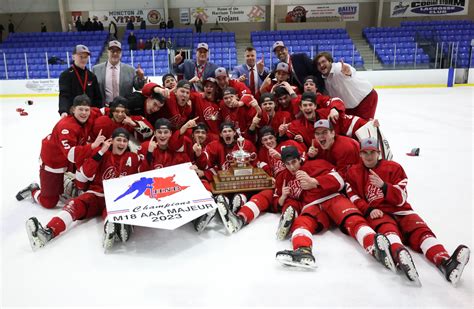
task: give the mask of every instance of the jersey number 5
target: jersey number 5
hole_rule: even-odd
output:
[[[72,147],[68,144],[68,140],[62,140],[61,142],[65,150],[66,149],[70,149]]]

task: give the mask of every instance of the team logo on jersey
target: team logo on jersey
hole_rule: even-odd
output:
[[[175,194],[184,190],[190,186],[182,186],[175,183],[174,179],[175,175],[172,176],[163,178],[164,177],[153,177],[155,178],[142,177],[138,180],[133,183],[126,191],[115,199],[114,202],[123,198],[135,192],[136,192],[135,196],[131,199],[135,199],[140,196],[145,195],[152,199],[160,200],[162,198]]]

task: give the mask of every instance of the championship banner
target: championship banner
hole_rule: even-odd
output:
[[[93,20],[95,16],[102,22],[104,26],[109,26],[110,21],[114,21],[118,26],[125,26],[131,19],[135,26],[139,26],[142,20],[145,20],[148,25],[158,25],[164,18],[164,9],[128,9],[126,10],[121,10],[99,11],[89,11],[89,17]]]
[[[131,225],[173,230],[212,210],[217,207],[210,192],[205,189],[195,171],[191,169],[191,162],[173,166],[103,181],[108,220]]]
[[[469,0],[435,0],[433,1],[411,1],[395,2],[391,2],[390,17],[396,18],[403,17],[430,16],[468,15],[468,6]]]
[[[202,19],[203,23],[216,23],[216,21],[219,23],[230,23],[253,22],[265,22],[265,6],[254,5],[256,6],[223,7],[210,7],[202,8],[200,7],[191,9],[191,14],[192,18],[191,23],[193,23],[198,16]]]
[[[359,3],[346,3],[342,4],[334,4],[312,5],[287,6],[287,19],[304,17],[309,18],[334,17],[338,17],[345,21],[359,21]]]

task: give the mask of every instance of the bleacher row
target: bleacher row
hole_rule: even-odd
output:
[[[403,65],[411,65],[416,63],[425,64],[430,62],[430,57],[422,48],[417,48],[419,43],[431,43],[435,49],[438,57],[448,58],[452,54],[457,67],[465,68],[469,66],[469,53],[471,41],[474,37],[474,22],[467,20],[460,20],[458,21],[440,21],[418,22],[402,22],[400,27],[384,27],[380,28],[370,27],[363,29],[363,35],[366,39],[380,61],[386,65],[398,64]]]
[[[443,57],[447,57],[450,52],[454,57],[454,63],[459,67],[466,67],[474,62],[469,60],[470,42],[474,37],[474,21],[402,22],[400,27],[364,28],[363,34],[378,58],[385,66],[410,66],[414,64],[422,64],[427,65],[434,62],[434,56],[427,53],[426,48],[420,48],[420,42],[432,42]],[[71,61],[73,47],[77,44],[87,45],[91,51],[90,65],[96,64],[105,47],[108,36],[106,31],[86,32],[13,33],[0,46],[0,79],[8,78],[13,79],[38,78],[57,78],[62,71],[68,67],[68,55]],[[264,56],[270,64],[278,62],[271,49],[274,41],[283,40],[291,53],[306,53],[311,58],[321,51],[330,51],[336,60],[342,59],[356,67],[363,67],[364,61],[345,29],[306,29],[304,30],[260,31],[251,33],[251,41],[257,52],[257,57]],[[195,48],[199,42],[207,42],[210,48],[209,57],[211,61],[230,70],[237,65],[237,53],[234,33],[226,32],[219,32],[194,34],[191,29],[164,29],[134,30],[137,40],[151,40],[153,37],[171,39],[173,48],[177,50],[181,48],[191,50],[191,55],[195,60]],[[136,66],[140,64],[147,74],[161,75],[169,72],[170,66],[168,50],[148,50],[130,51],[127,40],[130,31],[126,31],[122,42],[123,54],[122,61]],[[48,59],[54,56],[62,60],[64,64],[48,64]]]
[[[306,53],[311,59],[318,53],[324,51],[330,51],[337,60],[343,58],[346,62],[352,64],[356,67],[362,67],[364,62],[349,35],[345,29],[306,29],[302,30],[263,31],[251,32],[251,39],[259,58],[262,53],[265,59],[271,59],[270,63],[276,63],[279,61],[275,57],[272,50],[272,46],[274,42],[279,40],[283,41],[291,53]]]

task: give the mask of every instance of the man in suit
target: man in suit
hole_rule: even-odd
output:
[[[312,60],[304,53],[300,53],[289,55],[288,48],[284,45],[283,41],[276,41],[273,45],[273,51],[280,62],[284,62],[288,64],[290,68],[291,75],[290,80],[290,84],[295,85],[302,91],[304,83],[303,81],[306,76],[311,75],[315,76],[317,80],[316,83],[318,88],[320,92],[324,92],[324,81],[322,80],[321,73],[314,68]]]
[[[245,83],[249,88],[254,96],[256,96],[264,79],[269,73],[269,68],[265,67],[263,57],[260,61],[256,62],[256,58],[257,54],[256,50],[252,47],[247,47],[245,53],[245,57],[246,63],[235,67],[231,77]]]
[[[203,91],[203,81],[210,77],[215,77],[215,70],[219,67],[216,65],[208,61],[209,49],[208,44],[204,43],[198,43],[196,51],[196,61],[189,59],[183,60],[183,56],[181,52],[176,55],[174,61],[173,68],[177,74],[184,74],[184,79],[189,80],[193,80],[193,85],[196,91]],[[193,79],[197,76],[197,80]]]
[[[143,70],[140,68],[136,70],[131,66],[127,64],[121,63],[121,58],[122,54],[121,43],[115,40],[108,43],[108,60],[104,63],[95,65],[92,69],[93,72],[97,77],[102,97],[108,103],[112,102],[115,97],[120,96],[126,96],[132,93],[134,88],[137,90],[141,90],[146,81]]]

